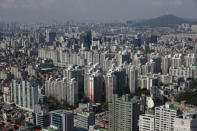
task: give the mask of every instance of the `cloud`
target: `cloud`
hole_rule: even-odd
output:
[[[41,2],[41,6],[44,8],[54,8],[52,7],[56,8],[59,7],[58,0],[40,0]]]
[[[0,0],[0,18],[7,20],[28,21],[41,20],[39,21],[46,20],[67,20],[71,19],[82,20],[86,20],[88,19],[105,21],[106,20],[124,20],[133,19],[150,18],[162,15],[167,11],[171,14],[177,15],[183,17],[196,17],[197,19],[197,14],[192,12],[197,11],[196,4],[197,6],[197,0]]]
[[[183,3],[184,5],[183,0],[153,0],[155,1],[151,1],[153,2],[151,3],[153,7],[161,7],[164,8],[162,7],[170,8],[179,7],[183,5]]]
[[[0,0],[0,8],[16,8],[17,7],[15,3],[15,0]]]
[[[59,6],[58,1],[60,0],[0,0],[0,8],[8,9],[11,8],[28,8],[26,9],[33,8],[58,8]]]
[[[88,6],[87,8],[88,4],[91,4],[89,2],[82,0],[76,0],[76,3],[75,8],[76,8],[82,12],[86,12],[88,8]]]
[[[30,9],[34,8],[38,8],[38,4],[37,6],[36,0],[28,0],[19,6],[21,7],[19,8],[28,8],[26,9],[32,8]]]
[[[175,0],[175,6],[177,6],[178,7],[183,5],[183,2],[180,0]]]
[[[163,4],[159,1],[153,1],[152,4],[152,6],[157,7],[159,7]]]

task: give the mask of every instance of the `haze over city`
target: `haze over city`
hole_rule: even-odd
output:
[[[197,0],[0,0],[0,131],[197,131]]]
[[[64,21],[73,19],[74,20],[88,20],[109,21],[118,20],[120,21],[125,20],[142,19],[146,19],[156,17],[167,14],[173,14],[185,18],[197,18],[197,2],[196,0],[0,0],[0,20],[7,21],[27,22],[58,21]]]

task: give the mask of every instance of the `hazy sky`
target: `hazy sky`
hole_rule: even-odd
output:
[[[181,17],[190,18],[197,18],[197,0],[0,0],[0,20],[25,21],[25,22],[30,21],[41,21],[45,20],[54,21],[71,20],[69,19],[80,20],[101,20],[99,21],[119,20],[142,19],[156,17],[161,15],[170,14],[174,14]]]

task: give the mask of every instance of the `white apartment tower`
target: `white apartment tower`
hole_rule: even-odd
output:
[[[178,109],[174,108],[174,106],[170,104],[165,104],[167,105],[163,105],[159,107],[156,107],[155,110],[155,131],[173,131],[174,129],[174,125],[175,119],[177,115],[177,110]]]
[[[65,79],[67,78],[59,79],[55,79],[55,80],[52,78],[48,78],[50,79],[45,82],[45,90],[46,96],[50,96],[54,97],[59,101],[65,100],[70,105],[76,107],[78,103],[78,86],[76,81],[75,78],[74,78],[70,80]]]
[[[182,64],[183,58],[182,54],[174,54],[174,57],[173,55],[172,60],[171,67],[176,67],[174,68],[180,67],[183,63]]]
[[[169,55],[168,57],[167,55],[163,57],[162,60],[162,73],[167,74],[168,74],[171,61],[170,60]]]
[[[11,98],[12,102],[13,102],[18,106],[26,110],[30,111],[34,111],[34,107],[37,103],[38,105],[38,85],[32,80],[25,81],[17,80],[13,80],[13,82],[11,84]]]
[[[185,62],[186,66],[195,66],[197,63],[197,54],[195,53],[190,53],[192,54],[187,54],[185,57]]]
[[[129,88],[131,93],[135,93],[137,91],[138,85],[138,70],[134,67],[136,66],[130,66],[128,72],[128,76],[129,82],[128,80],[129,85]]]
[[[151,114],[145,113],[147,114],[140,115],[139,118],[139,131],[154,131],[155,125],[155,118],[153,114]]]
[[[112,102],[112,98],[114,93],[116,93],[117,83],[117,76],[113,73],[115,72],[111,70],[111,71],[108,72],[105,77],[105,81],[106,95],[106,101],[108,102]]]

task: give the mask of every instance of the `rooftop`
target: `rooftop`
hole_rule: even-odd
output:
[[[42,129],[45,131],[57,131],[57,128],[49,127]]]
[[[85,116],[89,116],[91,114],[88,112],[81,112],[78,114]]]
[[[128,96],[123,96],[118,99],[118,100],[122,102],[133,103],[137,102],[133,99],[127,98],[126,97]]]
[[[72,112],[73,111],[63,110],[56,110],[49,112],[51,113],[64,114],[71,114]]]

